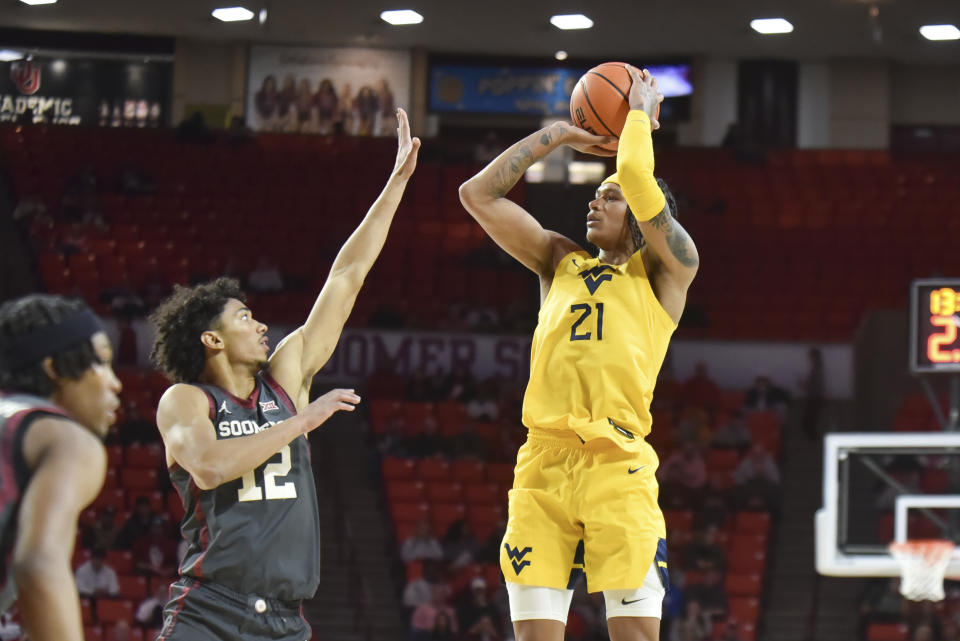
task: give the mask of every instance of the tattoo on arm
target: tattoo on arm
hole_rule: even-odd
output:
[[[669,250],[675,259],[682,265],[689,268],[696,267],[699,263],[699,259],[694,250],[692,238],[686,231],[672,216],[666,208],[662,212],[649,221],[653,226],[665,236]]]
[[[515,151],[505,161],[501,161],[495,171],[490,184],[490,193],[493,197],[502,198],[513,187],[528,168],[551,151],[554,143],[554,133],[549,130],[540,135],[539,139],[529,138],[529,144],[526,140],[520,144]],[[565,128],[560,128],[558,133],[561,138],[565,134]],[[541,145],[534,150],[530,146],[536,146],[535,139]]]

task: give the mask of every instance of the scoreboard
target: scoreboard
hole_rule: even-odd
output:
[[[913,373],[931,373],[938,372],[953,373],[960,372],[960,310],[960,279],[943,279],[914,280],[911,285],[910,308],[910,368]]]

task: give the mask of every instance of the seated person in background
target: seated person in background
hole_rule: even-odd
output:
[[[283,277],[279,269],[273,264],[269,260],[266,256],[259,256],[256,267],[251,271],[248,277],[248,290],[255,292],[276,292],[281,291],[284,287]]]
[[[138,624],[144,627],[158,629],[162,626],[163,620],[163,609],[167,601],[169,590],[169,586],[165,584],[158,584],[153,594],[144,599],[138,606],[135,613],[135,619]]]
[[[117,546],[121,549],[131,549],[137,541],[148,533],[154,520],[158,516],[152,509],[149,498],[145,496],[141,496],[136,499],[134,510],[122,528],[117,540]]]
[[[738,410],[725,422],[717,429],[712,438],[711,445],[716,448],[727,449],[734,449],[743,450],[750,446],[752,438],[744,420],[742,411]]]
[[[680,397],[684,403],[696,406],[704,409],[711,413],[719,408],[721,399],[720,389],[708,375],[707,366],[704,362],[698,362],[695,367],[694,373],[692,377],[684,381],[680,389]]]
[[[757,509],[775,509],[776,505],[780,479],[779,470],[776,463],[764,447],[756,444],[743,459],[732,474],[737,485],[736,492],[740,500],[741,507]]]
[[[418,606],[414,611],[411,617],[411,641],[416,641],[429,639],[434,627],[437,616],[443,614],[449,619],[451,629],[455,634],[459,628],[454,610],[447,602],[450,595],[449,591],[438,585],[434,586],[431,600]]]
[[[717,544],[718,529],[716,525],[708,525],[695,535],[694,542],[686,549],[685,558],[690,566],[698,571],[705,572],[711,570],[726,571],[726,555],[723,548]]]
[[[721,473],[715,472],[710,475],[706,486],[700,493],[700,504],[694,516],[694,527],[699,529],[712,525],[721,529],[725,525],[729,512],[729,498],[724,488],[726,484],[726,477]]]
[[[688,441],[670,455],[657,472],[661,485],[661,499],[665,507],[680,507],[692,505],[697,499],[697,492],[701,490],[706,483],[707,475],[705,462],[696,443],[692,441]]]
[[[699,406],[687,406],[682,411],[679,418],[676,431],[680,438],[681,442],[686,441],[692,441],[699,445],[706,445],[710,442],[711,436],[711,422],[707,411]]]
[[[740,634],[737,620],[733,618],[729,618],[725,623],[721,633],[717,640],[718,641],[743,641],[743,638]]]
[[[470,458],[482,460],[487,460],[489,456],[487,444],[485,440],[477,434],[477,424],[474,420],[470,419],[463,424],[461,431],[450,439],[450,452],[456,458]]]
[[[440,610],[435,616],[433,629],[427,637],[431,641],[455,641],[457,637],[455,629],[452,627],[454,623],[446,611]]]
[[[83,597],[115,596],[119,591],[118,577],[114,569],[105,563],[106,552],[105,548],[95,548],[92,552],[90,559],[78,567],[75,573],[75,577],[78,593]]]
[[[426,518],[417,523],[415,532],[402,543],[400,555],[404,563],[419,560],[441,560],[444,556],[442,547],[439,541],[433,536],[430,523]]]
[[[694,600],[699,602],[704,614],[714,620],[725,617],[727,609],[727,599],[724,588],[722,573],[718,570],[710,570],[705,573],[701,584],[688,587],[687,592],[688,602]]]
[[[497,384],[495,379],[489,378],[482,382],[475,397],[466,403],[466,409],[467,415],[471,418],[479,420],[495,421],[499,416],[499,409]]]
[[[139,538],[132,548],[135,567],[137,572],[145,575],[163,577],[175,575],[178,565],[176,540],[168,534],[165,521],[160,517],[156,517],[153,521],[147,534]]]
[[[696,599],[687,599],[684,617],[672,623],[669,637],[670,641],[705,641],[711,638],[712,631],[712,623],[709,616],[701,609],[701,604]]]
[[[476,562],[480,549],[480,544],[475,537],[472,529],[466,520],[459,520],[451,525],[445,537],[443,546],[444,550],[444,559],[454,568],[459,568]]]
[[[768,375],[762,373],[756,377],[753,385],[746,393],[744,400],[744,409],[751,411],[773,411],[784,414],[790,401],[790,394],[784,389],[773,384]]]
[[[398,415],[389,419],[385,434],[381,437],[378,445],[381,455],[386,455],[400,457],[407,457],[412,456],[410,445],[410,438],[406,436],[406,428],[404,419]]]
[[[469,593],[458,611],[459,625],[467,639],[473,639],[491,641],[502,638],[503,634],[500,611],[490,602],[487,590],[487,583],[483,578],[478,576],[471,580]]]
[[[106,550],[114,548],[116,542],[120,531],[116,524],[116,513],[113,507],[107,506],[100,511],[95,522],[87,528],[83,534],[82,541],[84,547],[89,549],[100,548]]]
[[[419,434],[410,438],[408,448],[411,455],[418,458],[425,458],[435,456],[448,454],[450,449],[450,445],[444,437],[439,434],[439,427],[436,418],[431,415],[427,415],[422,426]]]

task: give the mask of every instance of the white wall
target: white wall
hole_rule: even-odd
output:
[[[878,149],[889,147],[890,112],[889,107],[889,71],[887,62],[871,61],[844,60],[830,62],[830,148],[845,148]]]
[[[715,59],[711,60],[701,59],[694,62],[693,69],[694,93],[692,99],[690,122],[678,126],[678,141],[680,145],[697,146],[719,146],[730,123],[737,121],[737,95],[738,63],[734,60]]]
[[[891,123],[898,125],[960,125],[960,65],[892,65],[891,70],[891,81],[889,91]]]
[[[799,148],[825,148],[830,146],[830,68],[826,62],[807,62],[800,64],[798,77],[797,144]]]

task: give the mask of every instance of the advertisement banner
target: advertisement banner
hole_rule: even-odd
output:
[[[114,59],[91,59],[76,57],[58,58],[35,56],[28,59],[0,63],[0,122],[23,122],[29,119],[36,123],[114,127],[155,127],[167,124],[172,82],[172,65],[167,62],[148,62]]]
[[[569,98],[578,79],[587,71],[588,67],[534,67],[478,66],[450,64],[437,64],[432,66],[430,74],[429,109],[436,112],[495,113],[504,114],[563,115],[568,113]],[[651,73],[657,77],[660,89],[667,98],[689,95],[693,91],[690,79],[690,66],[686,64],[649,66]]]
[[[247,122],[252,129],[260,131],[386,136],[394,136],[396,127],[395,108],[400,107],[409,108],[410,76],[410,55],[407,51],[354,48],[304,48],[255,46],[250,49],[248,79]]]

